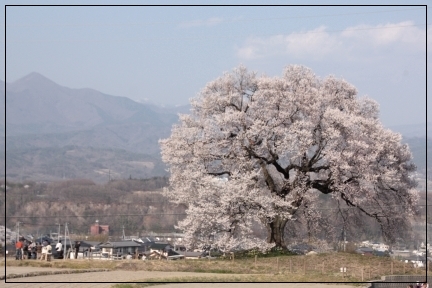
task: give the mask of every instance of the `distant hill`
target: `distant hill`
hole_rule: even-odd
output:
[[[430,149],[432,152],[432,138],[428,138],[424,137],[404,137],[402,141],[408,144],[412,153],[413,157],[413,161],[417,167],[417,172],[423,175],[427,175],[427,178],[432,180],[432,167],[427,166],[428,162],[430,166],[432,162],[432,155],[426,152]]]
[[[408,144],[413,155],[413,161],[417,167],[417,172],[426,177],[426,171],[427,163],[432,163],[432,159],[429,159],[429,156],[426,151],[432,148],[432,140],[429,135],[429,138],[427,138],[427,134],[432,135],[432,121],[427,123],[410,124],[390,126],[386,128],[399,133],[403,136],[402,142]],[[430,171],[432,170],[428,169]]]
[[[69,145],[71,146],[39,148],[13,149],[7,151],[7,176],[9,180],[14,179],[19,182],[26,181],[41,181],[48,182],[66,179],[90,179],[97,183],[106,183],[111,179],[146,179],[158,175],[168,176],[165,166],[158,156],[151,156],[147,154],[130,152],[125,150],[109,148],[97,148]]]
[[[129,123],[117,123],[100,125],[83,130],[76,130],[70,131],[57,126],[58,132],[44,133],[42,132],[38,133],[34,132],[25,134],[22,132],[18,135],[10,136],[9,134],[6,139],[7,150],[18,149],[61,147],[68,145],[86,146],[96,148],[107,148],[124,149],[132,152],[149,154],[152,155],[159,154],[158,140],[169,136],[172,124],[167,123],[158,125],[152,125],[148,123],[138,121]],[[26,124],[23,129],[31,129]],[[53,127],[45,127],[43,129],[53,129]]]
[[[431,155],[426,152],[432,148],[432,139],[430,135],[432,135],[432,121],[427,123],[410,124],[404,125],[390,126],[389,129],[396,132],[400,133],[403,137],[402,142],[408,144],[413,155],[413,161],[417,167],[417,172],[425,176],[428,170],[428,178],[432,180],[432,169],[425,169],[429,167],[427,167],[427,163],[432,163]]]
[[[149,104],[138,103],[128,98],[109,95],[90,89],[72,89],[59,85],[38,73],[32,73],[14,82],[6,84],[6,142],[3,136],[1,148],[6,148],[6,169],[8,178],[12,180],[26,179],[39,181],[61,179],[65,177],[78,178],[87,177],[99,182],[101,178],[108,179],[95,172],[95,163],[99,162],[99,169],[110,169],[120,177],[129,177],[131,173],[138,177],[163,176],[166,172],[160,159],[158,140],[169,136],[172,125],[179,120],[177,113],[187,111],[189,106],[164,108]],[[130,168],[124,155],[138,162],[144,159],[152,164],[142,168],[142,173],[138,173],[137,167]],[[69,154],[66,158],[67,146],[88,155],[85,157]],[[62,167],[71,166],[65,169],[70,172],[61,173],[51,167],[57,167],[62,163]],[[0,97],[5,97],[4,85],[0,86]],[[4,128],[5,117],[0,116]],[[0,168],[0,174],[5,174],[4,168]],[[97,161],[95,157],[98,157],[106,161]],[[4,105],[4,101],[0,101],[0,105]]]
[[[59,85],[37,73],[32,73],[12,83],[7,84],[6,115],[6,129],[7,136],[13,136],[27,134],[58,133],[96,129],[112,125],[120,125],[136,123],[149,126],[165,128],[178,120],[174,112],[168,113],[156,112],[149,107],[125,97],[112,96],[90,89],[71,89]]]

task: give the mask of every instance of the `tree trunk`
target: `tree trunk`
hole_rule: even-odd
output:
[[[288,220],[287,219],[283,219],[279,216],[278,216],[271,222],[266,224],[267,232],[267,242],[270,243],[275,243],[276,247],[280,247],[281,248],[286,249],[286,245],[284,241],[284,229]]]

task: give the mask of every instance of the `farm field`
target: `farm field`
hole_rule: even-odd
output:
[[[79,282],[107,282],[113,275],[117,275],[114,282],[321,282],[364,282],[376,279],[380,279],[382,275],[425,275],[425,269],[415,268],[410,265],[384,257],[366,256],[344,253],[328,253],[319,255],[303,256],[254,257],[239,259],[224,259],[178,260],[174,261],[156,260],[143,261],[139,260],[106,261],[90,260],[55,260],[51,262],[45,262],[30,260],[17,261],[13,260],[6,260],[6,274],[17,269],[26,269],[26,273],[43,268],[50,270],[60,269],[74,273],[65,277],[61,275],[47,275],[51,281],[57,282],[53,279],[64,279],[61,281],[73,282],[83,277],[88,277]],[[33,277],[11,278],[7,281],[39,282],[40,276]],[[106,271],[83,273],[75,273],[81,270],[102,269]],[[121,284],[117,287],[136,287],[131,285]],[[342,267],[346,268],[345,273],[341,272]],[[21,274],[16,271],[12,274]]]

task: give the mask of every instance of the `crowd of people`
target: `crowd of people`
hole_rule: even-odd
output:
[[[41,242],[33,242],[24,238],[20,238],[15,244],[16,252],[16,260],[30,259],[47,260],[52,256],[53,248],[48,241],[44,240]],[[56,245],[55,244],[55,249],[57,254],[57,258],[63,259],[64,255],[64,248],[61,240],[60,239]],[[74,247],[73,247],[75,259],[78,259],[78,254],[80,246],[80,241],[75,241]]]
[[[29,240],[22,238],[21,238],[15,243],[16,253],[16,260],[31,259],[47,259],[48,255],[51,254],[52,246],[46,241],[41,242],[43,243],[37,242],[33,242]]]

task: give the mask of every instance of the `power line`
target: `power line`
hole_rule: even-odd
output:
[[[147,204],[162,204],[181,205],[187,205],[187,203],[178,203],[170,202],[169,200],[161,201],[151,201],[142,200],[138,201],[133,201],[133,203],[129,202],[130,203],[126,202],[122,203],[123,202],[118,202],[118,204],[132,204],[136,205]],[[403,205],[384,205],[381,207],[388,207],[401,206],[405,206]],[[429,206],[431,205],[422,204],[418,204],[415,206]],[[334,208],[315,208],[319,210],[322,209],[336,209]],[[15,194],[14,196],[8,196],[8,198],[14,198]],[[368,208],[373,206],[365,206],[365,208]],[[352,207],[346,207],[349,208],[354,208]]]
[[[368,14],[386,13],[397,12],[401,12],[417,10],[423,10],[426,8],[423,7],[419,8],[404,9],[388,10],[384,10],[364,12],[343,13],[333,14],[310,15],[300,16],[278,17],[257,18],[239,19],[241,18],[233,19],[222,19],[218,18],[213,20],[218,24],[223,23],[250,22],[262,21],[279,20],[286,20],[308,18],[334,17],[341,16],[363,15]],[[49,26],[58,27],[80,27],[84,26],[87,27],[91,26],[96,27],[109,27],[132,26],[142,26],[165,25],[171,24],[184,25],[195,25],[201,23],[206,24],[205,20],[197,20],[202,22],[193,21],[185,22],[172,21],[158,22],[136,23],[111,24],[105,23],[84,23],[62,24],[51,23],[45,24],[18,24],[6,25],[8,27],[51,27]],[[211,21],[211,19],[206,19]],[[4,25],[0,25],[4,27]]]
[[[194,40],[217,39],[238,38],[240,35],[225,35],[221,36],[187,37],[156,37],[152,38],[130,39],[85,39],[81,40],[77,39],[55,40],[8,40],[7,43],[34,42],[146,42],[158,40]],[[399,25],[380,27],[359,28],[355,29],[332,30],[324,31],[312,31],[296,32],[292,32],[286,35],[316,34],[325,33],[348,32],[385,29],[403,28],[421,26],[428,26],[432,25],[432,24],[423,23],[421,24],[415,24]],[[254,36],[255,37],[266,37],[271,36],[280,35],[280,33],[276,34],[265,34]],[[0,42],[4,43],[6,41],[0,41]]]
[[[13,218],[17,219],[28,218],[55,218],[59,217],[66,218],[90,217],[105,218],[113,217],[128,216],[137,216],[141,217],[152,216],[182,216],[189,215],[186,213],[153,213],[149,214],[139,213],[132,214],[115,214],[101,215],[97,214],[91,215],[65,215],[43,216],[0,216],[0,218]],[[351,209],[355,209],[358,207],[354,207],[348,206],[350,207],[330,208],[313,208],[319,210],[340,210]],[[360,208],[377,208],[398,207],[405,206],[403,205],[384,205],[380,207],[376,206],[364,206]],[[419,204],[415,206],[423,207],[424,206],[432,206],[432,204]],[[214,214],[219,214],[217,213],[211,213]]]
[[[44,216],[0,216],[0,218],[56,218],[60,217],[62,218],[66,218],[71,217],[69,218],[86,217],[92,217],[105,218],[109,217],[130,216],[139,216],[143,217],[146,216],[151,216],[172,215],[188,215],[185,213],[153,213],[151,214],[117,214],[101,215],[97,214],[91,215],[64,215]]]

